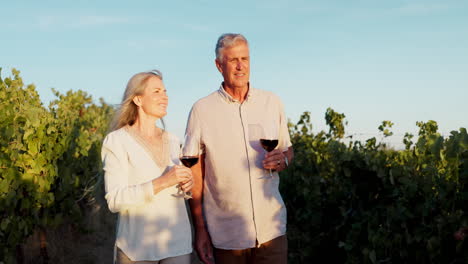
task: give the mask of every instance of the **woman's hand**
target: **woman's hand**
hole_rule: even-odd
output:
[[[193,187],[194,183],[193,178],[192,176],[190,179],[184,182],[178,184],[180,185],[182,189],[185,193],[190,192]]]
[[[175,185],[179,185],[184,192],[188,192],[192,189],[193,185],[193,178],[192,173],[190,169],[184,166],[179,165],[175,165],[160,177],[153,180],[154,195],[163,189],[171,187]]]
[[[167,178],[167,179],[169,186],[177,185],[181,185],[185,192],[184,185],[186,189],[190,186],[190,191],[192,184],[193,186],[193,180],[192,173],[190,169],[184,166],[178,165],[174,165],[170,170],[165,173],[162,177]]]

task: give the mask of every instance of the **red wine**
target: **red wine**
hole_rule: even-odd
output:
[[[184,166],[188,167],[189,168],[196,164],[198,161],[198,156],[184,156],[180,158],[180,159]]]
[[[278,140],[276,139],[271,140],[269,139],[260,139],[260,142],[262,146],[265,150],[269,152],[273,150],[278,144]]]

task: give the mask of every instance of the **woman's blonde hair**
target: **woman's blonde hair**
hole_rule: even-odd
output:
[[[137,73],[128,81],[124,95],[121,103],[115,114],[110,126],[110,132],[121,128],[127,125],[133,125],[138,117],[138,109],[137,105],[133,102],[134,96],[142,95],[149,79],[154,76],[158,77],[162,82],[163,78],[162,73],[158,70],[150,70],[152,71]],[[162,119],[163,126],[164,128],[164,123]]]

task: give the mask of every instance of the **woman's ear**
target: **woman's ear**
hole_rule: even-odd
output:
[[[138,95],[134,97],[132,101],[138,106],[141,106],[141,100],[140,95],[139,97]]]

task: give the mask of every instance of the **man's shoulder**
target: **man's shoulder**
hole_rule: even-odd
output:
[[[219,94],[218,96],[218,91],[215,91],[206,96],[201,98],[198,100],[193,104],[193,108],[198,108],[203,107],[212,103],[217,100],[218,100]]]
[[[276,96],[272,91],[260,89],[258,88],[253,88],[252,86],[252,92],[255,94],[267,96]]]
[[[252,91],[254,97],[258,97],[263,98],[269,100],[273,99],[274,100],[281,101],[280,97],[273,92],[271,91],[255,88],[254,87]]]

